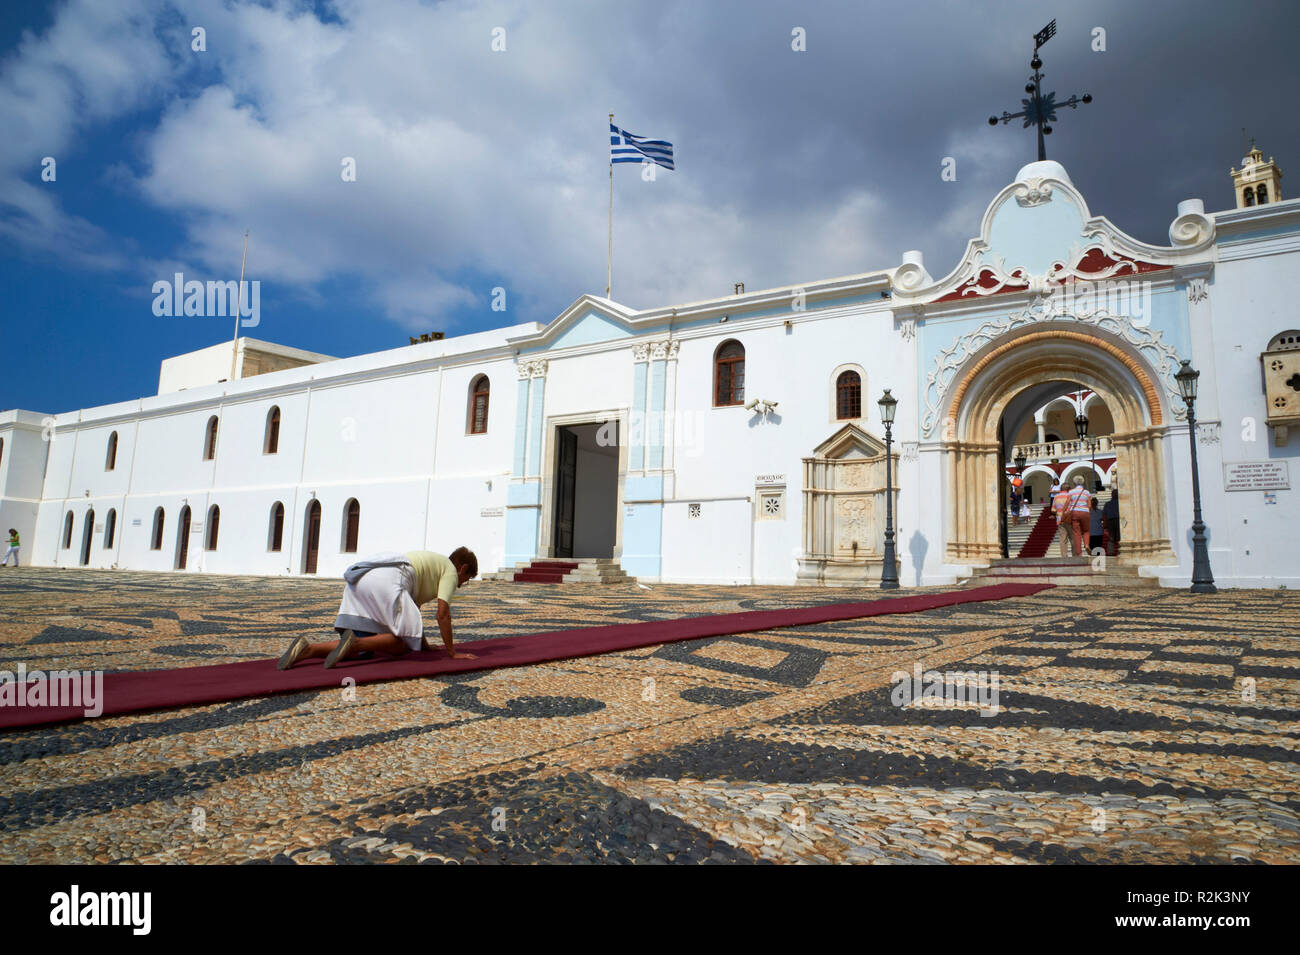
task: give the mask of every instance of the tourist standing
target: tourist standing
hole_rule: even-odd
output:
[[[1091,497],[1090,502],[1089,523],[1090,527],[1089,548],[1089,553],[1094,554],[1102,547],[1104,533],[1102,512],[1095,497]]]
[[[1117,556],[1120,539],[1119,518],[1118,488],[1113,486],[1110,498],[1103,508],[1102,513],[1105,530],[1109,537],[1112,556]]]
[[[1057,535],[1059,540],[1060,552],[1061,557],[1075,556],[1070,553],[1070,521],[1068,520],[1069,494],[1058,482],[1053,482],[1052,509],[1057,522]]]
[[[8,548],[3,561],[0,566],[7,566],[11,555],[13,558],[15,567],[19,567],[19,558],[20,538],[16,529],[10,528],[9,531]]]
[[[1082,475],[1076,475],[1073,480],[1074,487],[1068,492],[1067,510],[1076,556],[1082,556],[1084,552],[1085,542],[1089,536],[1089,519],[1092,496],[1087,489]]]

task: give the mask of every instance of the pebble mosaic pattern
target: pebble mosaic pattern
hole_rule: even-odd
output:
[[[574,862],[661,863],[850,862],[913,863],[1300,863],[1300,593],[1237,590],[1195,598],[1181,591],[1057,589],[1032,596],[916,613],[705,639],[531,667],[400,681],[0,733],[0,863],[222,862],[276,864]],[[6,568],[0,572],[0,669],[158,669],[277,656],[294,634],[327,639],[341,589],[340,581]],[[874,589],[521,584],[475,581],[452,604],[458,641],[573,627],[878,598]],[[924,700],[898,706],[894,671],[996,674],[996,713],[966,701]]]

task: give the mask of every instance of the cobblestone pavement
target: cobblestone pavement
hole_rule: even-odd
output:
[[[1195,599],[1184,592],[1056,589],[1035,596],[910,614],[701,640],[531,667],[361,686],[0,733],[0,862],[490,863],[495,862],[1235,862],[1300,863],[1300,593],[1238,590]],[[339,581],[8,568],[0,572],[0,669],[156,669],[277,656],[293,634],[327,637],[342,587]],[[459,641],[595,624],[879,598],[875,589],[545,585],[473,582],[452,606]],[[998,678],[996,712],[957,699],[906,701],[891,673],[981,671]]]

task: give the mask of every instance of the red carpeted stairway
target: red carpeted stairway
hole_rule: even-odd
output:
[[[565,584],[633,584],[637,581],[623,570],[615,558],[539,558],[483,574],[482,580],[530,583]]]
[[[1017,558],[1041,558],[1045,556],[1057,533],[1057,523],[1051,509],[1050,504],[1045,504],[1033,529],[1018,554]]]
[[[517,582],[561,583],[565,576],[578,569],[579,564],[575,562],[552,560],[534,560],[526,567],[515,572],[512,579]]]

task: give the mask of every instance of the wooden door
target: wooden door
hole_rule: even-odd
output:
[[[176,570],[186,570],[188,549],[188,544],[190,533],[190,508],[186,505],[182,510],[178,524],[178,532]]]
[[[560,428],[558,432],[554,552],[555,557],[573,557],[577,447],[577,435],[568,429]]]
[[[304,563],[304,572],[308,574],[315,574],[317,570],[318,553],[319,549],[321,508],[319,501],[313,501],[309,507],[306,525],[306,535]]]

